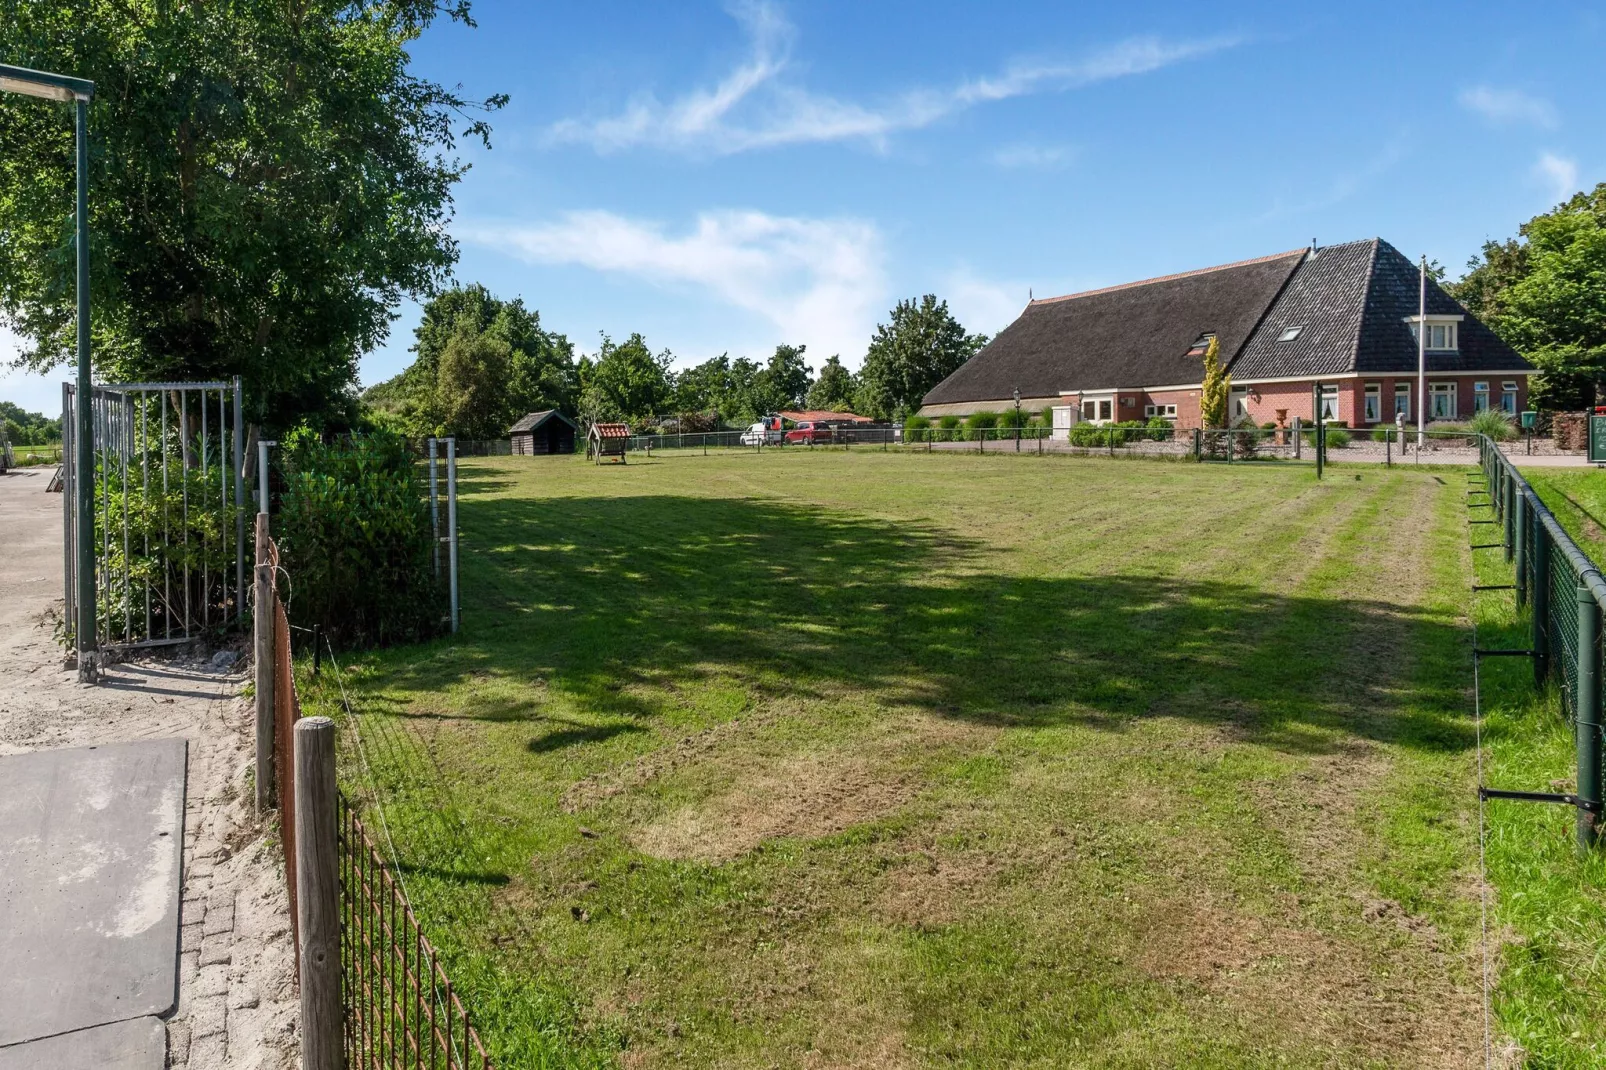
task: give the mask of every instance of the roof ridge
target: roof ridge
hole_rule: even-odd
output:
[[[1308,249],[1301,248],[1249,259],[1176,273],[1059,296],[1032,300],[1028,307],[1123,290],[1151,284],[1181,279],[1219,271],[1277,260],[1296,255],[1305,255]]]

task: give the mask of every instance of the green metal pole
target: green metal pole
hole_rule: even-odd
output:
[[[1551,658],[1550,579],[1551,537],[1549,531],[1539,521],[1536,513],[1534,537],[1531,548],[1534,581],[1530,587],[1532,650],[1534,650],[1533,665],[1536,686],[1543,686],[1550,673]]]
[[[1601,842],[1602,756],[1599,667],[1600,607],[1587,587],[1577,587],[1578,610],[1576,710],[1577,793],[1579,800],[1577,815],[1577,836],[1580,847],[1587,849],[1598,846]]]
[[[1516,601],[1519,607],[1525,605],[1527,600],[1527,572],[1529,514],[1525,496],[1519,487],[1514,493],[1513,523],[1514,539],[1513,544],[1514,578]]]
[[[77,378],[77,524],[78,546],[77,585],[78,617],[76,628],[79,680],[92,683],[97,679],[96,590],[94,543],[94,493],[90,318],[90,259],[88,217],[88,97],[80,94],[76,98],[76,136]]]
[[[1502,498],[1503,510],[1502,517],[1504,538],[1503,539],[1505,560],[1509,562],[1513,560],[1516,540],[1516,502],[1517,496],[1514,479],[1508,470],[1502,482]]]

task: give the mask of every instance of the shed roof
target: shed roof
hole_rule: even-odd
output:
[[[1015,390],[1028,397],[1054,396],[1065,391],[1197,383],[1202,372],[1198,356],[1188,356],[1189,347],[1204,333],[1216,334],[1224,361],[1235,358],[1304,256],[1304,249],[1199,270],[1033,302],[985,348],[926,395],[925,405],[1011,398]]]
[[[872,418],[850,413],[838,412],[826,410],[804,410],[794,411],[784,410],[777,413],[784,418],[796,422],[830,422],[874,423]]]
[[[618,438],[627,438],[631,435],[628,425],[621,423],[593,423],[591,427],[591,434],[596,437],[609,439]]]
[[[536,430],[555,417],[573,428],[575,423],[555,408],[536,412],[529,413],[516,422],[510,429],[509,434],[529,432]]]

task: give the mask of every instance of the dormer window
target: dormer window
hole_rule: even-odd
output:
[[[1429,315],[1426,319],[1426,337],[1425,348],[1429,351],[1454,352],[1458,350],[1458,325],[1463,316]],[[1413,316],[1406,319],[1414,341],[1418,338],[1419,317]]]
[[[1207,351],[1210,343],[1215,337],[1214,332],[1206,332],[1200,334],[1187,351],[1187,356],[1203,357]]]
[[[1296,325],[1285,328],[1278,337],[1278,342],[1290,342],[1298,338],[1304,329],[1304,325]]]

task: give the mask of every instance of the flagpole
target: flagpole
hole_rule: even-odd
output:
[[[1425,359],[1426,337],[1425,307],[1426,287],[1426,259],[1425,254],[1421,257],[1419,272],[1419,314],[1417,327],[1418,349],[1418,366],[1417,417],[1418,429],[1417,442],[1418,452],[1422,450],[1425,440],[1425,420],[1427,400],[1425,386]]]

